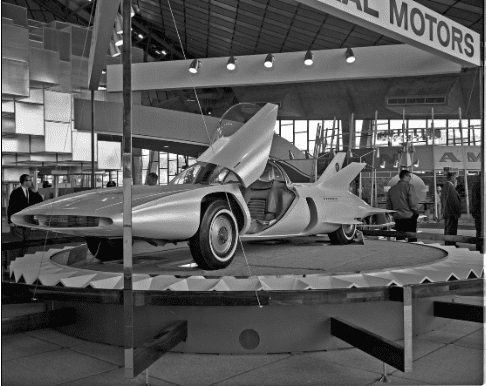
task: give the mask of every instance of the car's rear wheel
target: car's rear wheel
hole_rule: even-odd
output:
[[[85,239],[89,250],[94,257],[101,261],[107,261],[118,260],[123,259],[123,239],[113,239],[93,237],[86,237]]]
[[[351,243],[355,236],[356,230],[356,224],[342,224],[338,229],[333,232],[328,234],[330,240],[332,244],[339,245],[345,245]]]
[[[227,203],[221,200],[218,200],[211,203],[207,208],[203,215],[198,231],[189,241],[190,251],[195,261],[201,269],[208,270],[215,270],[225,268],[230,264],[234,257],[237,246],[238,238],[238,229],[237,222]]]

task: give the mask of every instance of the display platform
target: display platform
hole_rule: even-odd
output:
[[[203,353],[265,353],[296,352],[340,348],[348,345],[330,334],[330,317],[340,317],[391,340],[403,339],[403,303],[394,299],[397,289],[413,285],[421,294],[413,299],[413,333],[419,334],[446,323],[446,319],[434,317],[431,311],[432,303],[437,296],[451,298],[476,279],[484,276],[482,255],[477,252],[434,244],[409,243],[380,240],[366,240],[364,245],[334,246],[323,237],[306,237],[278,241],[244,242],[230,267],[217,271],[204,271],[195,266],[186,245],[181,244],[165,249],[134,246],[133,284],[135,311],[136,345],[158,334],[159,327],[176,320],[188,320],[188,339],[178,345],[176,351]],[[91,256],[84,245],[76,248],[54,249],[25,256],[12,262],[10,267],[11,279],[29,285],[39,299],[49,299],[52,307],[76,307],[77,323],[61,328],[65,332],[85,339],[123,346],[123,260],[101,263]]]

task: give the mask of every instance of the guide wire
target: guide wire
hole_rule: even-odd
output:
[[[206,132],[209,144],[211,150],[215,155],[215,151],[213,145],[214,144],[211,140],[205,117],[202,111],[202,108],[193,79],[191,78],[192,85],[197,103],[199,108],[200,113]],[[174,14],[172,9],[170,0],[167,0],[168,5],[170,10],[174,25],[177,35],[183,56],[187,61],[187,57],[177,25]],[[250,279],[253,283],[254,280],[247,256],[245,252],[241,238],[238,231],[238,240],[240,244],[245,261],[248,269]],[[235,219],[236,219],[231,204],[228,193],[223,184],[221,184],[225,193],[226,198],[229,208]],[[259,307],[262,307],[258,294],[257,287],[255,287],[255,294]],[[218,169],[218,173],[222,173],[219,165],[216,165]]]

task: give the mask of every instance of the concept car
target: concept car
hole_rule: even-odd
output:
[[[234,257],[240,239],[273,239],[322,234],[327,234],[333,244],[348,244],[354,239],[357,225],[366,217],[391,211],[372,207],[349,191],[349,185],[366,164],[352,163],[341,169],[346,154],[338,153],[320,176],[312,182],[305,179],[295,166],[298,162],[285,162],[274,155],[289,154],[289,149],[299,152],[293,145],[274,134],[278,106],[271,104],[260,106],[249,104],[238,104],[230,109],[220,120],[213,143],[193,164],[179,174],[166,186],[144,186],[136,185],[132,187],[132,238],[144,240],[156,245],[163,245],[168,242],[188,241],[193,258],[200,268],[207,270],[221,269],[228,266]],[[71,234],[84,237],[92,254],[102,261],[122,259],[123,255],[123,188],[109,188],[67,195],[32,206],[12,216],[12,221],[17,225]]]

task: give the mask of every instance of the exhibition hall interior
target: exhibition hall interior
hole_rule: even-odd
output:
[[[2,0],[2,196],[2,371],[2,384],[58,386],[93,385],[235,386],[244,385],[484,385],[485,132],[484,127],[484,0]]]

